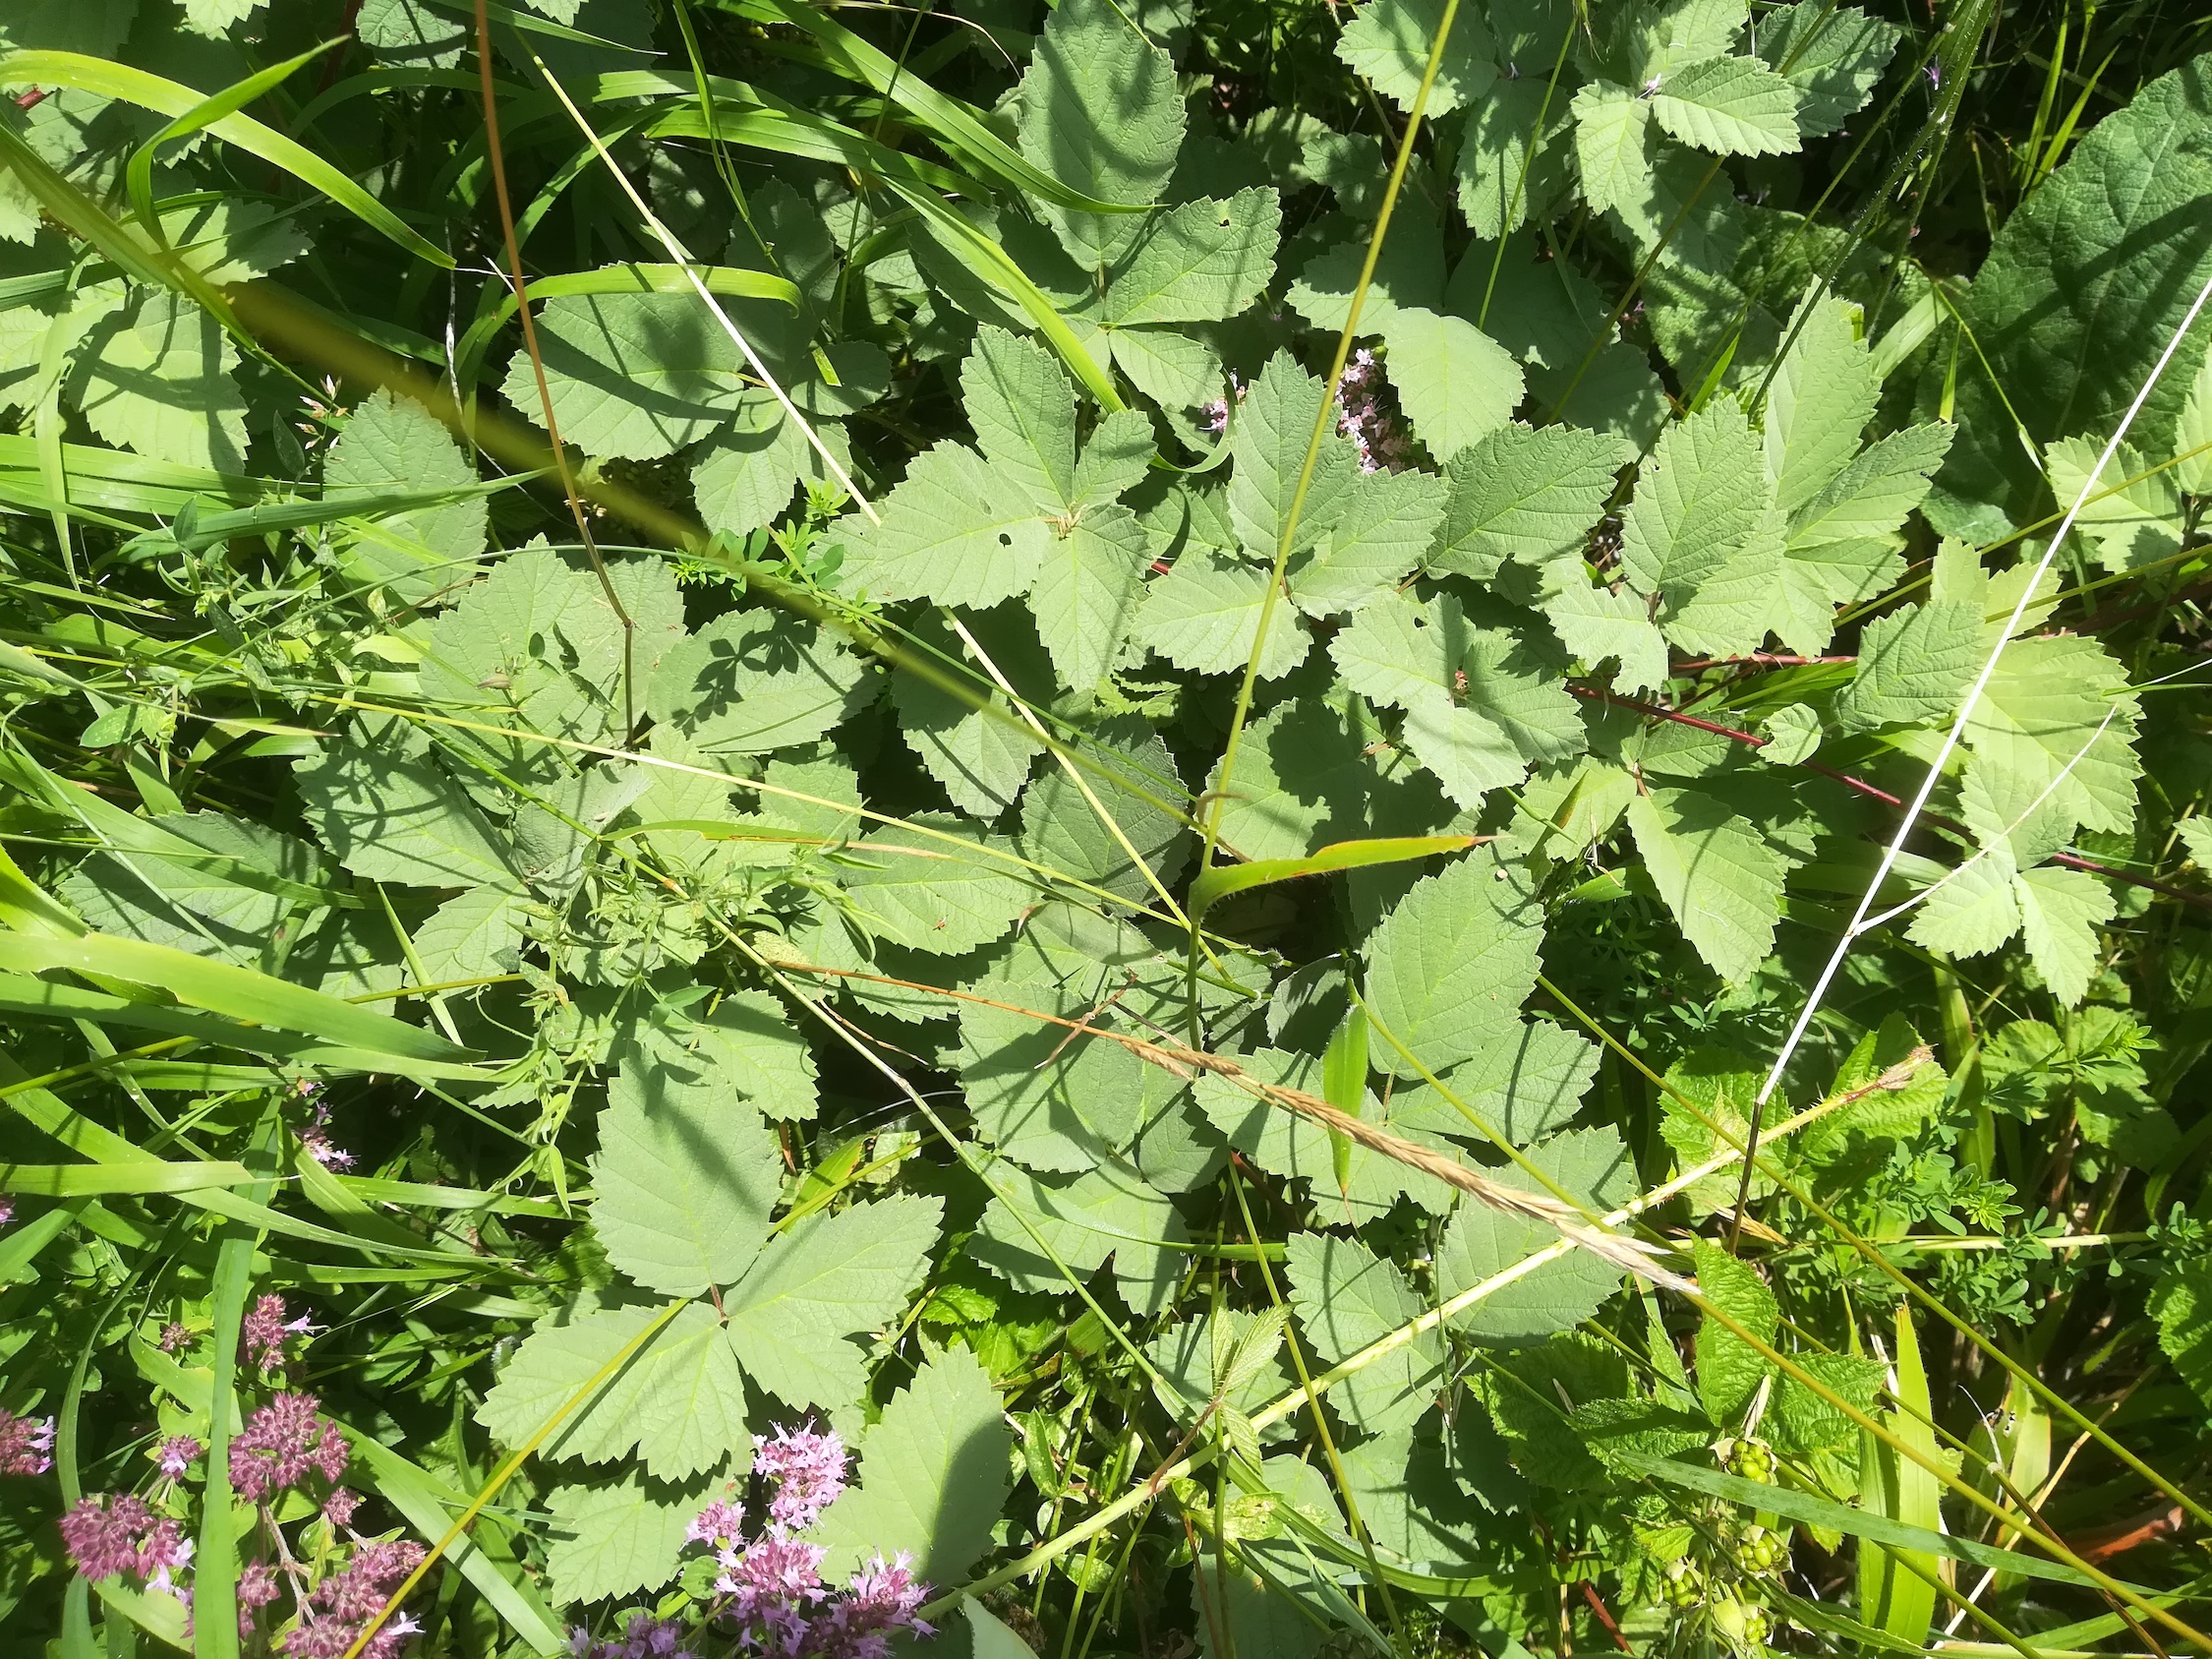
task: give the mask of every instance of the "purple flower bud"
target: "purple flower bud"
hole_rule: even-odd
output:
[[[0,1474],[34,1476],[47,1472],[52,1466],[51,1453],[56,1426],[53,1418],[33,1419],[0,1409]]]
[[[188,1435],[177,1435],[166,1438],[157,1449],[156,1460],[159,1471],[166,1479],[174,1480],[182,1477],[190,1465],[203,1454],[204,1449],[200,1442]]]

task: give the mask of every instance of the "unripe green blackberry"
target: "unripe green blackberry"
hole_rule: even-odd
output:
[[[1786,1536],[1758,1525],[1750,1525],[1743,1530],[1736,1541],[1735,1562],[1745,1572],[1757,1575],[1775,1572],[1788,1563],[1790,1552]]]
[[[1704,1598],[1706,1591],[1704,1576],[1692,1563],[1684,1559],[1677,1559],[1666,1566],[1662,1577],[1660,1595],[1665,1604],[1676,1609],[1685,1609],[1698,1605]]]
[[[1762,1441],[1747,1438],[1734,1441],[1729,1459],[1731,1471],[1744,1478],[1763,1484],[1772,1484],[1775,1476],[1775,1461],[1771,1449]]]

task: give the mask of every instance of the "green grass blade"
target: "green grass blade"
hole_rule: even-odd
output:
[[[454,259],[422,237],[345,173],[311,150],[245,114],[234,111],[207,122],[205,130],[297,178],[417,257],[442,268],[451,268]],[[0,59],[0,83],[68,87],[132,103],[172,118],[189,116],[206,101],[190,88],[131,66],[61,51],[23,51]]]

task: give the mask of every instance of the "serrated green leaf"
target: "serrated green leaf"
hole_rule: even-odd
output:
[[[1280,226],[1280,202],[1277,190],[1257,187],[1242,190],[1225,200],[1203,199],[1186,203],[1147,221],[1135,244],[1119,262],[1103,301],[1101,321],[1117,328],[1132,325],[1202,322],[1233,317],[1250,305],[1272,276]]]
[[[1138,622],[1137,639],[1177,666],[1201,674],[1229,674],[1244,669],[1259,626],[1269,571],[1205,547],[1187,548],[1167,574],[1150,585]],[[1312,640],[1299,623],[1297,608],[1286,600],[1277,604],[1258,665],[1261,680],[1279,679],[1305,660]]]
[[[1594,1315],[1621,1282],[1620,1269],[1579,1249],[1528,1274],[1472,1305],[1452,1320],[1452,1328],[1480,1340],[1516,1343],[1538,1340],[1572,1328]],[[1446,1301],[1559,1241],[1555,1228],[1483,1205],[1463,1202],[1455,1213],[1436,1252],[1437,1292]],[[1565,1133],[1527,1150],[1530,1161],[1583,1205],[1602,1215],[1618,1206],[1635,1189],[1635,1170],[1616,1130],[1609,1127]],[[1490,1171],[1494,1179],[1519,1190],[1549,1195],[1518,1165]]]
[[[1630,799],[1627,818],[1646,868],[1684,934],[1707,965],[1730,984],[1743,983],[1770,953],[1780,909],[1783,863],[1759,832],[1717,799],[1687,790],[1659,790]]]
[[[495,886],[469,891],[445,902],[416,930],[412,941],[426,983],[438,983],[514,972],[524,940],[525,903],[518,895]]]
[[[1714,1423],[1733,1429],[1763,1381],[1775,1372],[1772,1361],[1709,1313],[1702,1320],[1694,1342],[1699,1397]],[[1708,1240],[1697,1240],[1692,1249],[1699,1286],[1706,1300],[1758,1340],[1773,1346],[1779,1326],[1779,1307],[1775,1296],[1756,1270]]]
[[[342,741],[325,743],[318,757],[295,768],[293,778],[311,826],[342,865],[372,879],[414,885],[519,889],[520,883],[501,842],[459,785],[429,761]]]
[[[1366,839],[1371,830],[1400,836],[1437,828],[1450,813],[1432,785],[1406,757],[1383,745],[1380,725],[1363,700],[1355,697],[1283,702],[1252,723],[1242,750],[1221,821],[1222,841],[1251,859],[1300,859],[1316,847],[1350,839]],[[1208,787],[1220,787],[1217,774]]]
[[[658,1478],[680,1479],[718,1464],[744,1438],[744,1376],[728,1334],[712,1309],[700,1303],[684,1307],[614,1375],[592,1389],[539,1447],[540,1457],[609,1463],[636,1452]],[[661,1316],[651,1307],[591,1312],[565,1325],[542,1327],[518,1347],[475,1415],[500,1444],[516,1448],[526,1443],[606,1365]]]
[[[2049,788],[2052,801],[2089,829],[2123,831],[2131,820],[2139,762],[2132,745],[2138,715],[2133,698],[2124,692],[2125,675],[2093,638],[2047,635],[2010,641],[1963,729],[1976,764],[2001,768],[2031,785],[2031,794]]]
[[[423,405],[379,387],[353,412],[328,454],[323,471],[325,499],[375,495],[397,489],[424,490],[474,485],[476,472],[442,424]],[[396,590],[411,602],[465,582],[476,574],[475,561],[487,547],[489,507],[485,499],[475,498],[380,517],[381,527],[393,534],[422,545],[447,563],[403,581]],[[354,556],[381,573],[397,574],[403,567],[388,550],[367,540],[356,545]]]
[[[960,444],[943,441],[915,457],[902,481],[880,505],[882,521],[848,542],[848,567],[855,582],[879,599],[928,598],[939,603],[983,608],[1027,590],[1049,546],[1050,533],[1031,501],[1000,476],[982,456]]]
[[[1936,600],[1920,606],[1906,607],[1871,621],[1862,632],[1858,664],[1853,679],[1837,701],[1837,713],[1848,729],[1867,730],[1882,726],[1927,723],[1954,715],[1960,699],[1982,664],[1987,630],[1977,607],[1953,600]]]
[[[1391,348],[1383,365],[1415,433],[1439,462],[1447,461],[1485,434],[1503,426],[1523,398],[1524,385],[1520,365],[1500,345],[1463,319],[1417,308],[1398,308],[1387,322],[1386,338]]]
[[[1412,1322],[1424,1308],[1398,1268],[1354,1239],[1301,1231],[1290,1235],[1286,1263],[1292,1304],[1309,1346],[1321,1366],[1332,1365]],[[1367,1435],[1384,1435],[1408,1428],[1430,1410],[1443,1381],[1442,1353],[1434,1333],[1425,1333],[1403,1348],[1344,1380],[1326,1396],[1344,1419]]]
[[[1820,303],[1792,322],[1796,336],[1769,383],[1764,418],[1765,456],[1777,506],[1791,514],[1821,493],[1858,452],[1860,433],[1874,412],[1881,388],[1866,345],[1858,336],[1854,307],[1833,300]]]
[[[1337,56],[1403,109],[1410,109],[1426,73],[1432,41],[1444,19],[1444,0],[1368,0],[1337,39]],[[1426,110],[1431,118],[1479,100],[1496,81],[1492,42],[1479,13],[1464,8],[1457,13]]]
[[[917,816],[911,825],[949,832],[975,844],[972,851],[939,835],[923,836],[906,826],[883,827],[851,847],[859,867],[842,874],[844,885],[870,927],[907,948],[939,955],[960,955],[998,938],[1012,928],[1029,888],[1013,874],[1007,859],[990,856],[966,826]]]
[[[1593,210],[1640,211],[1653,187],[1652,105],[1623,87],[1594,81],[1577,91],[1571,105],[1575,121],[1575,148],[1585,198]]]
[[[1538,135],[1539,114],[1544,109],[1546,86],[1542,77],[1499,80],[1469,108],[1455,164],[1460,207],[1477,239],[1488,243],[1519,227],[1559,195],[1565,184],[1561,152],[1549,143],[1565,127],[1566,98],[1552,98],[1544,133]]]
[[[113,311],[93,325],[84,337],[65,393],[100,437],[149,456],[193,466],[235,472],[245,470],[247,404],[235,381],[237,351],[214,319],[180,294],[146,290],[125,310]]]
[[[2045,458],[2056,503],[2062,512],[2081,504],[2075,522],[2076,530],[2095,547],[2099,562],[2107,570],[2119,572],[2167,560],[2182,547],[2183,532],[2181,489],[2174,472],[2152,472],[2141,453],[2123,441],[2101,470],[2097,466],[2104,445],[2087,439],[2073,437],[2050,445]]]
[[[1065,185],[1096,201],[1141,205],[1156,201],[1166,185],[1182,146],[1186,116],[1169,57],[1148,41],[1109,0],[1077,0],[1051,13],[1019,89],[1019,148],[1023,156]],[[1140,228],[1137,216],[1077,213],[1049,205],[1042,209],[1059,228],[1071,253],[1087,265],[1100,265],[1130,244]]]
[[[1227,499],[1229,517],[1243,551],[1250,557],[1272,562],[1280,543],[1322,402],[1322,383],[1305,373],[1288,353],[1278,352],[1254,380],[1234,415],[1231,440],[1233,465]],[[1332,429],[1322,435],[1291,548],[1294,554],[1311,545],[1332,522],[1339,499],[1358,475],[1358,459],[1352,444]]]
[[[687,293],[560,295],[544,302],[537,325],[547,384],[562,438],[591,454],[649,460],[675,452],[721,427],[737,412],[746,370],[742,353],[696,295]],[[541,426],[545,418],[529,357],[518,351],[502,385],[502,395],[524,419]],[[765,301],[748,311],[740,300],[722,301],[741,327],[771,316]]]
[[[2158,1323],[2160,1346],[2183,1379],[2201,1400],[2212,1401],[2212,1264],[2197,1262],[2168,1270],[2154,1289],[2151,1310]]]
[[[1135,792],[1140,790],[1171,803],[1185,796],[1174,759],[1162,738],[1139,719],[1125,718],[1099,724],[1087,735],[1085,782],[1121,831],[1115,836],[1064,767],[1050,770],[1025,794],[1022,815],[1024,849],[1036,861],[1133,900],[1148,901],[1155,893],[1152,883],[1132,861],[1125,839],[1164,885],[1179,878],[1190,852],[1185,821]],[[1116,787],[1116,777],[1128,780],[1128,788]]]
[[[729,1099],[714,1080],[631,1053],[610,1085],[608,1104],[598,1119],[599,1151],[593,1161],[594,1226],[611,1264],[641,1284],[664,1295],[691,1296],[737,1281],[767,1239],[769,1218],[781,1195],[784,1172],[779,1145],[751,1105]]]
[[[633,1470],[611,1484],[557,1487],[546,1499],[551,1520],[547,1567],[552,1600],[558,1606],[624,1596],[661,1587],[675,1576],[689,1522],[707,1501],[705,1493],[649,1481]]]
[[[2020,910],[2022,938],[2035,968],[2054,997],[2064,1006],[2074,1006],[2085,994],[2100,958],[2099,928],[2118,913],[2111,893],[2094,875],[2075,869],[2045,867],[2022,871],[2015,884]]]
[[[1355,611],[1398,583],[1419,564],[1443,515],[1444,483],[1436,474],[1410,470],[1396,473],[1380,471],[1359,477],[1340,499],[1342,504],[1321,543],[1295,559],[1285,573],[1291,598],[1303,612],[1315,618]]]
[[[1489,582],[1508,559],[1536,571],[1546,571],[1580,548],[1601,517],[1619,469],[1634,453],[1619,439],[1561,425],[1533,429],[1514,423],[1486,435],[1446,468],[1452,485],[1447,513],[1429,566]]]
[[[1007,1494],[1010,1435],[992,1380],[971,1352],[958,1346],[930,1356],[858,1441],[858,1483],[825,1511],[819,1533],[831,1552],[824,1575],[834,1579],[863,1567],[875,1556],[912,1555],[915,1577],[934,1584],[959,1583],[990,1543],[992,1526]]]
[[[1080,1281],[1089,1278],[1111,1254],[1123,1297],[1141,1315],[1164,1308],[1183,1273],[1188,1230],[1170,1199],[1153,1189],[1125,1159],[1102,1159],[1074,1180],[1043,1181],[1002,1160],[989,1170],[995,1195],[968,1248],[976,1260],[1019,1289],[1066,1296],[1070,1285],[1053,1260],[1054,1256]]]
[[[1136,626],[1152,554],[1144,528],[1126,507],[1111,504],[1089,509],[1048,544],[1027,601],[1043,644],[1051,655],[1061,682],[1074,689],[1086,690],[1102,679]]]
[[[806,1215],[771,1242],[739,1284],[724,1295],[728,1340],[755,1383],[792,1407],[840,1408],[857,1399],[865,1383],[862,1349],[848,1338],[876,1330],[901,1310],[928,1271],[942,1214],[942,1200],[901,1194],[835,1213]]]
[[[1833,133],[1865,104],[1902,34],[1895,25],[1871,18],[1855,8],[1830,5],[1826,0],[1797,0],[1763,17],[1755,42],[1760,56],[1797,88],[1800,100],[1796,118],[1799,131],[1808,139]]]
[[[1801,147],[1796,116],[1800,97],[1794,86],[1753,57],[1715,57],[1677,68],[1661,78],[1651,106],[1659,124],[1677,140],[1717,153],[1756,155],[1793,152]]]
[[[1543,610],[1569,652],[1594,670],[1607,660],[1617,660],[1620,666],[1614,683],[1622,689],[1658,688],[1667,679],[1667,640],[1651,619],[1648,603],[1632,592],[1573,580],[1543,599]]]
[[[1758,440],[1734,400],[1720,397],[1700,412],[1667,429],[1641,472],[1635,493],[1623,520],[1621,562],[1630,584],[1643,596],[1663,592],[1670,601],[1693,596],[1701,582],[1717,572],[1751,539],[1768,507],[1768,486]]]
[[[1406,1079],[1420,1075],[1397,1046],[1401,1044],[1431,1071],[1443,1072],[1505,1038],[1519,1026],[1521,1005],[1533,989],[1543,930],[1542,913],[1522,873],[1480,848],[1440,874],[1424,878],[1393,908],[1368,943],[1368,1008],[1382,1027],[1373,1052],[1376,1066]]]
[[[833,634],[780,611],[765,608],[728,613],[666,649],[645,690],[645,704],[656,720],[677,727],[700,756],[760,753],[802,745],[823,737],[871,700],[877,681],[868,665]]]
[[[691,467],[692,498],[707,528],[735,538],[782,518],[800,487],[832,484],[835,476],[796,423],[767,391],[746,390],[739,398],[729,426],[701,447]],[[822,417],[811,422],[815,432],[850,475],[852,468],[850,446],[843,423]]]

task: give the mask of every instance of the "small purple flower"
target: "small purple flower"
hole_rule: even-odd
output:
[[[235,1593],[238,1609],[238,1630],[242,1640],[253,1636],[257,1611],[275,1601],[280,1593],[280,1583],[274,1570],[266,1562],[255,1561],[246,1565],[241,1571],[236,1584]]]
[[[157,1467],[163,1477],[172,1480],[181,1478],[192,1463],[199,1459],[204,1450],[199,1441],[188,1435],[177,1435],[166,1438],[159,1446],[156,1455]]]
[[[41,1475],[53,1467],[51,1454],[55,1434],[54,1418],[34,1419],[0,1409],[0,1474],[30,1476]]]
[[[922,1638],[935,1635],[935,1629],[917,1616],[930,1587],[912,1577],[912,1556],[901,1551],[888,1565],[879,1553],[864,1570],[851,1578],[848,1593],[834,1600],[815,1621],[806,1652],[830,1659],[888,1659],[891,1634],[902,1629]]]
[[[729,1598],[723,1616],[736,1628],[739,1650],[766,1654],[794,1655],[800,1653],[811,1625],[811,1610],[827,1596],[818,1572],[827,1548],[785,1537],[773,1530],[741,1552],[727,1549],[720,1557],[724,1570],[716,1582],[717,1592]]]
[[[773,1438],[755,1437],[754,1472],[777,1485],[769,1508],[773,1525],[788,1533],[805,1529],[844,1490],[846,1451],[837,1433],[780,1427]]]
[[[575,1627],[570,1633],[570,1652],[577,1659],[696,1659],[689,1649],[681,1646],[681,1628],[675,1620],[661,1620],[641,1611],[630,1613],[623,1635],[595,1641],[586,1628]]]
[[[256,1411],[231,1444],[232,1478],[239,1493],[260,1504],[273,1493],[297,1485],[311,1469],[318,1469],[333,1484],[341,1479],[351,1459],[342,1434],[334,1423],[319,1414],[319,1399],[313,1394],[286,1392]]]
[[[89,1496],[82,1500],[60,1518],[59,1527],[72,1564],[84,1577],[96,1581],[140,1570],[140,1543],[155,1519],[143,1501],[129,1494]]]
[[[355,1161],[354,1155],[336,1146],[329,1135],[330,1108],[326,1102],[317,1100],[309,1125],[300,1130],[297,1137],[303,1150],[326,1168],[342,1170],[351,1168]]]
[[[716,1499],[689,1523],[686,1541],[707,1543],[718,1549],[736,1542],[742,1535],[743,1507]]]
[[[193,1340],[192,1332],[180,1322],[173,1321],[163,1325],[158,1334],[157,1343],[162,1352],[173,1355],[190,1346]]]
[[[15,1206],[12,1198],[0,1197],[0,1229],[13,1223],[15,1216]]]
[[[322,1516],[334,1527],[349,1527],[362,1500],[358,1494],[342,1487],[333,1490],[321,1508]]]

